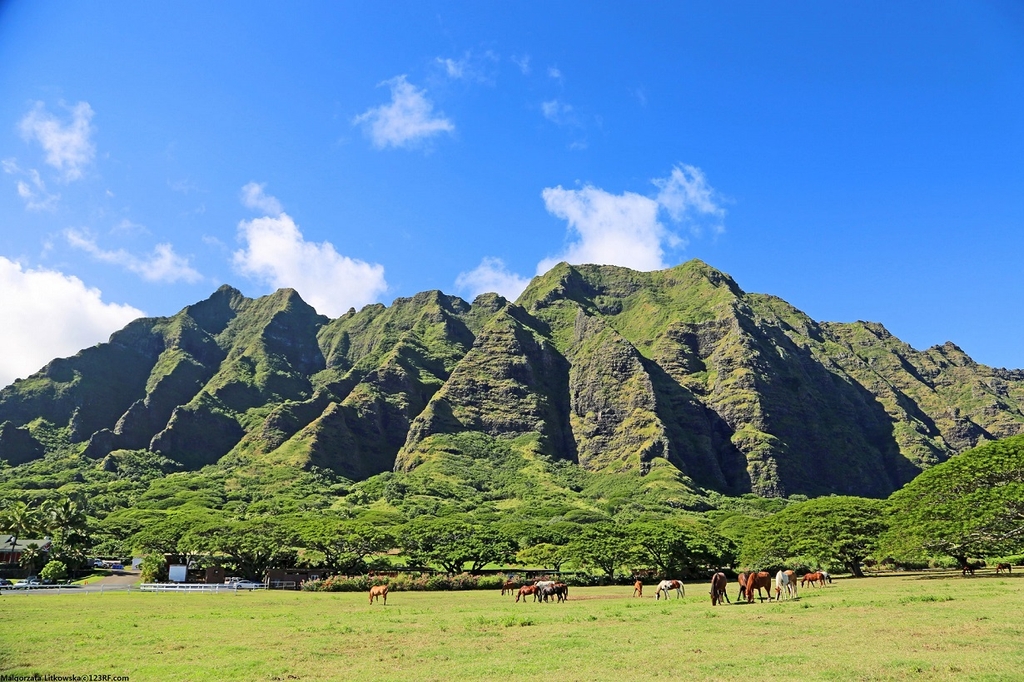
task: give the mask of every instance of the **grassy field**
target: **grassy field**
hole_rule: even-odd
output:
[[[947,572],[841,580],[823,589],[803,589],[795,602],[711,606],[706,585],[688,585],[685,600],[631,599],[632,587],[573,589],[566,604],[516,604],[496,592],[392,593],[388,606],[369,606],[364,594],[283,592],[231,594],[0,594],[0,674],[124,675],[132,680],[406,680],[529,679],[560,682],[574,680],[709,679],[1021,679],[1024,675],[1024,576],[994,576],[990,572],[968,580]]]

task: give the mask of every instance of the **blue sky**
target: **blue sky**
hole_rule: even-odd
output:
[[[614,4],[408,3],[381,10],[377,3],[175,3],[158,10],[145,3],[0,2],[0,344],[0,384],[35,371],[48,360],[102,340],[136,314],[169,315],[227,282],[253,296],[291,285],[326,315],[436,287],[469,298],[486,288],[513,296],[528,278],[557,260],[605,262],[652,270],[697,257],[732,275],[745,290],[777,294],[819,320],[874,320],[919,349],[951,339],[981,363],[1024,368],[1021,255],[1024,241],[1024,11],[1012,2],[823,3],[649,3],[638,9]]]

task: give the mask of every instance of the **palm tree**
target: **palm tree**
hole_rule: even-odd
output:
[[[84,506],[79,500],[70,497],[57,501],[48,501],[42,508],[46,526],[53,537],[51,557],[60,559],[70,566],[78,566],[85,561],[85,548],[89,540],[85,533],[87,522]]]
[[[15,551],[18,538],[23,538],[37,531],[39,526],[37,514],[24,502],[16,502],[5,509],[0,516],[0,530],[11,535],[10,541],[11,553]]]
[[[59,501],[47,501],[42,508],[45,522],[51,535],[64,539],[73,531],[83,530],[86,526],[86,517],[84,507],[79,500],[69,497]]]

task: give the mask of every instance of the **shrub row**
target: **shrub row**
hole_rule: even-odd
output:
[[[451,576],[440,574],[415,574],[401,573],[397,576],[331,576],[322,580],[303,582],[302,589],[308,591],[343,592],[367,592],[371,586],[387,584],[390,591],[439,591],[485,589],[500,589],[505,579],[500,575],[477,576],[466,573]]]

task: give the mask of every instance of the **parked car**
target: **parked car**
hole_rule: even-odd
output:
[[[235,589],[246,589],[250,590],[259,589],[264,589],[265,587],[264,583],[259,583],[249,580],[239,580],[230,584],[231,587]]]
[[[40,587],[43,585],[36,576],[30,576],[30,577],[20,582],[16,583],[12,586],[12,589],[27,589],[35,587]]]
[[[9,588],[13,586],[13,583],[9,580],[5,578],[0,578],[0,589],[7,587]]]

